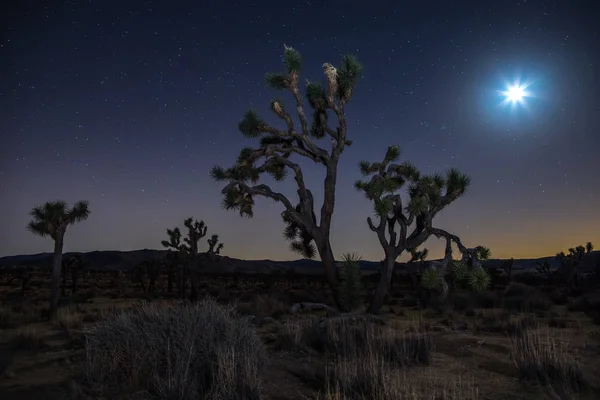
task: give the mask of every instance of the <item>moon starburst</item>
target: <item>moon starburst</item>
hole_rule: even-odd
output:
[[[518,83],[508,84],[506,90],[499,92],[504,98],[503,105],[509,105],[513,106],[520,105],[525,105],[525,101],[527,97],[532,97],[532,95],[527,89],[529,85],[516,82]]]

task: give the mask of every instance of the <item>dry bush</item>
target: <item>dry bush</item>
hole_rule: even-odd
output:
[[[483,332],[490,333],[495,333],[512,336],[517,336],[521,335],[530,329],[538,325],[536,320],[533,316],[526,314],[517,316],[504,313],[497,313],[495,312],[488,315],[483,314],[479,314],[474,324],[474,332],[479,333]]]
[[[511,338],[511,358],[519,372],[521,378],[534,382],[542,386],[549,387],[561,398],[570,394],[579,390],[584,386],[583,375],[577,363],[572,356],[568,344],[564,341],[553,338],[547,330],[543,332],[531,330],[520,336]]]
[[[317,325],[299,324],[305,334],[314,335],[315,330],[321,330],[319,338],[322,342],[319,348],[332,357],[323,369],[310,365],[295,374],[318,392],[317,398],[325,400],[397,400],[412,399],[435,400],[469,400],[478,398],[478,390],[472,385],[467,385],[429,376],[418,366],[430,363],[433,341],[429,333],[421,331],[418,325],[403,331],[362,321],[354,325],[342,320],[322,326]],[[406,367],[416,368],[415,373],[410,375],[405,371],[412,371]]]
[[[43,348],[46,344],[42,337],[40,332],[33,327],[25,327],[18,330],[15,335],[10,342],[11,347],[16,350],[39,350]]]
[[[424,330],[419,326],[412,326],[403,331],[364,320],[353,320],[346,318],[336,318],[318,321],[314,319],[304,318],[285,321],[280,340],[289,346],[302,350],[311,349],[320,353],[347,358],[359,358],[376,356],[387,362],[400,366],[406,366],[429,363],[432,355],[434,345],[432,335]]]
[[[13,328],[39,320],[39,318],[36,313],[39,310],[35,309],[25,309],[19,305],[11,307],[4,305],[0,305],[0,329],[9,329]]]
[[[513,282],[505,290],[502,301],[502,307],[509,311],[524,312],[547,311],[552,310],[553,304],[545,295],[535,288],[522,283]]]
[[[466,381],[435,377],[430,374],[416,375],[402,374],[388,366],[378,358],[347,361],[348,360],[337,360],[332,367],[328,369],[325,375],[324,389],[319,392],[318,398],[324,400],[461,400],[475,400],[479,398],[478,389],[472,381]]]
[[[236,400],[260,399],[261,377],[260,370],[265,358],[263,346],[247,319],[237,316],[234,308],[219,305],[213,300],[207,299],[195,304],[186,304],[170,307],[147,304],[114,315],[85,329],[87,361],[85,374],[87,382],[98,395],[146,393],[148,398],[179,399],[183,400],[201,398]]]
[[[258,325],[262,324],[266,318],[279,318],[288,313],[290,308],[288,305],[273,295],[264,295],[258,294],[253,297],[250,302],[236,305],[237,309],[244,315],[250,315],[254,316]]]

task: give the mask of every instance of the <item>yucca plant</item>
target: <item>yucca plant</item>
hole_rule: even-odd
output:
[[[342,311],[349,312],[355,310],[363,304],[364,298],[364,290],[361,279],[360,264],[362,257],[356,253],[347,253],[342,256],[343,260],[339,267],[338,274],[338,288],[337,293],[338,299],[338,303]]]

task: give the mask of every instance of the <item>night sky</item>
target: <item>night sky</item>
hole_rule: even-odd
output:
[[[346,112],[353,146],[345,150],[340,164],[332,239],[334,255],[356,250],[367,259],[382,260],[383,252],[366,222],[373,208],[352,186],[359,176],[358,160],[381,160],[388,145],[399,144],[405,160],[413,161],[424,173],[442,172],[454,166],[473,177],[468,194],[446,209],[433,223],[459,235],[468,246],[487,245],[495,257],[542,257],[588,241],[600,243],[600,75],[599,7],[594,0],[529,1],[344,1],[340,0],[231,2],[227,1],[77,1],[15,1],[0,10],[0,222],[2,226],[0,256],[53,251],[52,240],[36,237],[26,230],[29,209],[48,200],[90,200],[91,218],[67,230],[65,251],[158,249],[168,227],[181,226],[188,215],[203,220],[224,240],[226,256],[254,259],[295,259],[282,235],[281,204],[259,197],[253,220],[220,209],[222,183],[212,182],[208,171],[216,163],[228,168],[241,148],[258,141],[243,138],[236,126],[246,109],[258,109],[268,122],[279,123],[268,110],[269,100],[282,95],[263,85],[264,73],[282,71],[281,56],[284,44],[297,48],[304,57],[302,79],[324,80],[321,66],[325,61],[336,65],[344,54],[355,54],[365,69]],[[532,95],[515,108],[504,104],[500,92],[519,79]],[[320,209],[324,168],[302,163]],[[272,186],[296,201],[295,181]],[[433,239],[427,245],[437,257],[444,243]]]

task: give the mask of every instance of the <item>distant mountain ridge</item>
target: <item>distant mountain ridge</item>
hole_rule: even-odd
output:
[[[244,260],[221,256],[214,266],[214,270],[225,271],[237,271],[249,273],[267,273],[275,271],[293,271],[298,273],[315,274],[322,273],[321,261],[302,259],[290,261],[256,260]],[[65,258],[71,255],[80,255],[87,264],[90,269],[125,270],[131,269],[143,261],[163,257],[168,250],[143,249],[131,251],[94,251],[85,253],[77,252],[64,253]],[[53,253],[39,253],[41,254],[8,256],[0,258],[0,268],[31,265],[37,267],[51,266]],[[513,271],[534,270],[538,262],[548,261],[553,269],[559,267],[559,260],[554,256],[535,259],[514,259]],[[594,251],[586,256],[580,268],[583,272],[591,270],[600,262],[600,251]],[[361,261],[361,269],[368,271],[375,271],[379,269],[380,263],[376,261]],[[492,259],[484,263],[485,268],[500,268],[506,260],[500,259]],[[405,263],[397,263],[397,267],[400,271]]]

